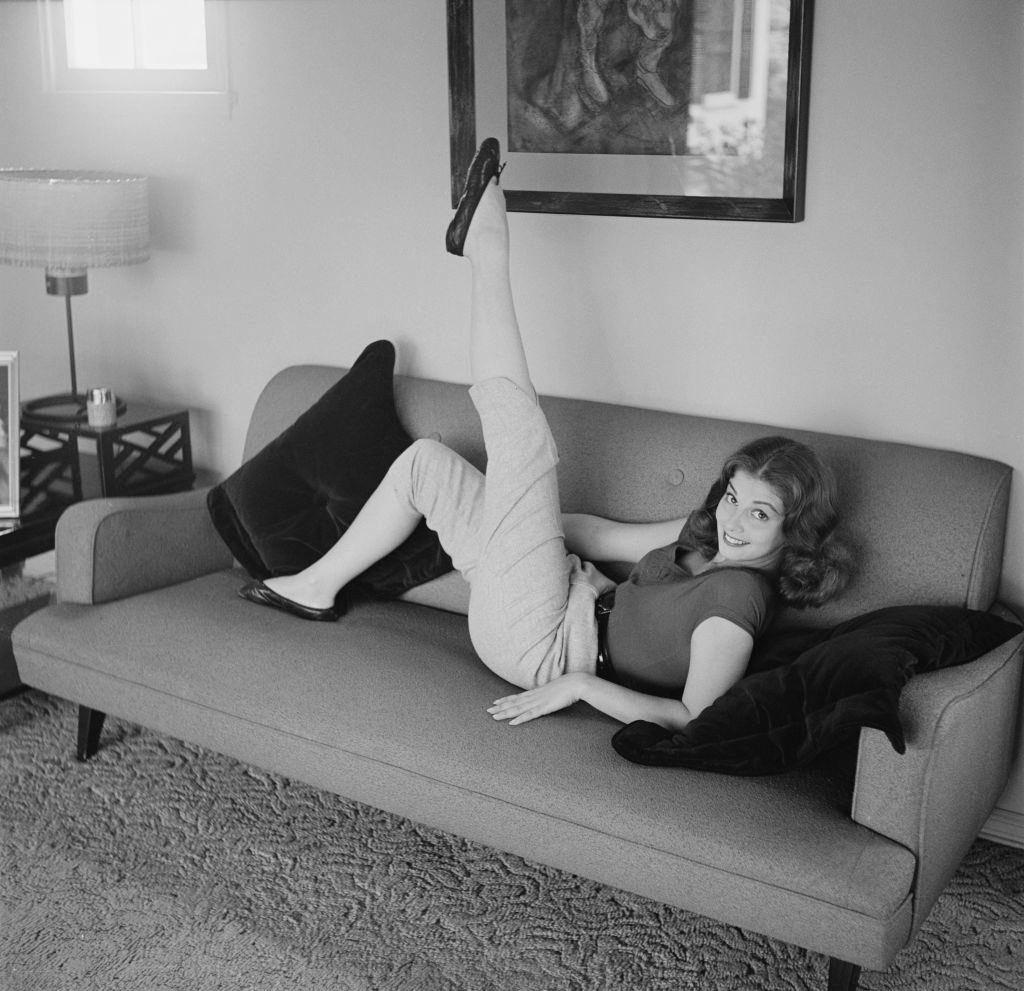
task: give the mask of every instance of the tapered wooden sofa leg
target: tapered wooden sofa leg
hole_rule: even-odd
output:
[[[857,965],[832,957],[829,962],[828,991],[856,991],[858,985],[861,968]]]
[[[105,713],[80,704],[79,709],[77,758],[81,763],[93,757],[98,749],[100,736],[105,718]]]

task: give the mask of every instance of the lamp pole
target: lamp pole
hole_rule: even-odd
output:
[[[74,344],[71,299],[71,293],[66,293],[64,297],[66,314],[68,343],[70,367],[70,374],[71,394],[77,397],[78,393],[76,371]]]
[[[45,274],[46,290],[49,295],[63,295],[65,302],[71,390],[70,397],[72,402],[80,402],[77,383],[71,299],[73,295],[82,295],[88,293],[88,277],[86,269],[75,269],[64,272],[56,273],[48,270]]]

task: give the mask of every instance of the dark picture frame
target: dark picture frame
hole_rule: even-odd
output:
[[[759,4],[785,4],[787,0],[683,0],[675,6],[677,21],[669,30],[682,40],[662,54],[661,80],[687,96],[668,104],[673,94],[640,84],[642,53],[633,52],[632,74],[625,72],[626,58],[598,72],[597,83],[580,65],[585,43],[575,38],[582,0],[447,0],[451,179],[452,205],[457,203],[469,164],[481,139],[491,133],[502,142],[502,153],[512,166],[501,180],[509,211],[784,222],[804,220],[813,0],[788,0],[788,25],[782,30],[783,54],[775,38],[772,59],[777,69],[772,102],[760,132],[760,155],[748,153],[750,142],[713,140],[710,152],[694,139],[693,75],[696,71],[693,12],[720,6],[743,16]],[[627,22],[626,0],[590,1],[589,8],[602,7],[602,16],[615,16],[614,39],[621,44],[631,29],[643,44],[643,31]],[[660,127],[650,147],[605,148],[605,136],[642,132],[645,138]],[[548,188],[516,188],[516,181],[533,167],[529,184],[543,186],[545,172],[560,178]],[[657,169],[667,176],[662,186],[687,185],[683,192],[651,187],[645,175]],[[502,18],[505,42],[487,51],[497,18]],[[562,65],[539,78],[539,59],[561,59]],[[571,188],[583,173],[596,178],[595,188]],[[556,76],[561,93],[557,107],[550,80]],[[527,39],[532,17],[546,19]],[[764,160],[770,143],[773,157],[769,167]],[[685,155],[671,153],[685,143]],[[626,188],[599,188],[611,182]],[[534,103],[520,112],[525,99]]]
[[[18,373],[18,351],[0,351],[0,519],[17,519],[20,515],[20,397]]]

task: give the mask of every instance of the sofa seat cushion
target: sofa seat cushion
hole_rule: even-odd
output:
[[[673,857],[693,870],[713,873],[724,899],[749,897],[748,879],[874,919],[890,919],[905,902],[913,882],[916,860],[908,850],[850,821],[850,776],[812,768],[769,778],[740,778],[704,772],[636,766],[616,755],[609,742],[618,724],[584,705],[515,728],[495,722],[485,709],[509,688],[478,661],[469,642],[464,616],[401,602],[360,602],[337,624],[309,623],[248,604],[236,596],[242,573],[226,570],[162,590],[98,606],[54,605],[23,622],[15,633],[23,680],[37,688],[82,700],[100,672],[119,693],[156,693],[170,705],[188,704],[208,711],[211,732],[229,716],[270,728],[287,740],[312,741],[336,754],[339,763],[354,755],[409,774],[417,784],[435,783],[474,800],[482,795],[542,823],[576,824],[600,845],[606,839],[634,846],[640,875],[647,857]],[[558,863],[558,856],[538,849],[535,860]],[[392,806],[389,810],[416,818],[415,810]],[[549,830],[556,845],[565,830]],[[76,683],[75,669],[88,669]],[[472,822],[462,834],[474,837]],[[728,877],[737,881],[730,895]]]

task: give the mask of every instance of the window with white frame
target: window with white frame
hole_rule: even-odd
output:
[[[56,92],[103,93],[223,93],[228,92],[224,0],[39,0],[47,89]]]

